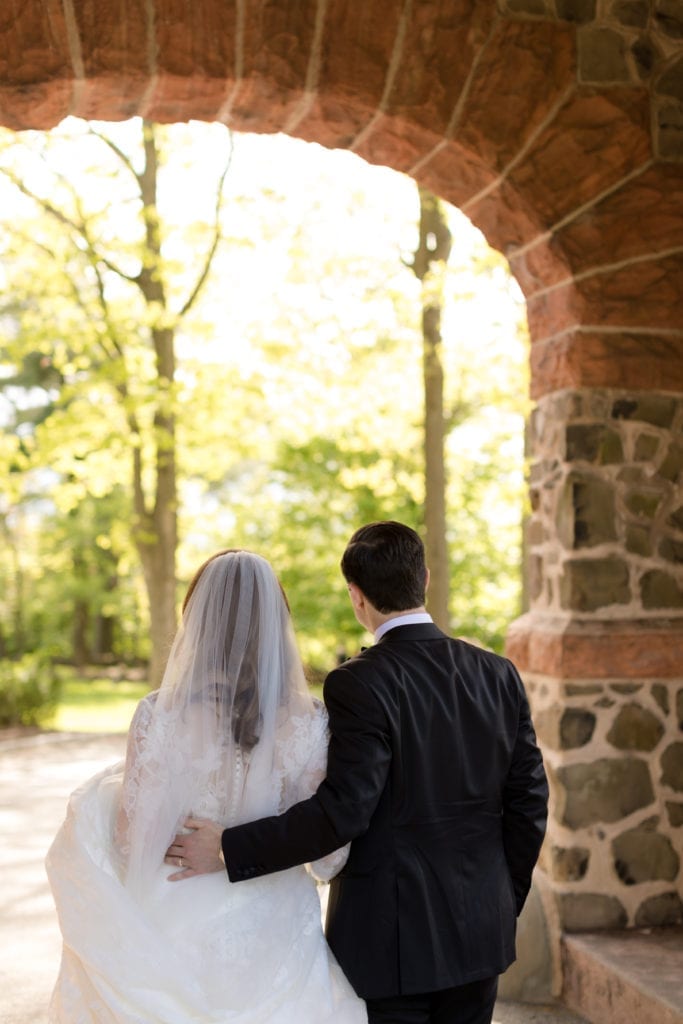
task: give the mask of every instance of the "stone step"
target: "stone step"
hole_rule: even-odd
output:
[[[563,982],[562,1000],[567,1007],[585,1017],[592,1024],[683,1024],[683,928],[672,927],[631,931],[589,933],[565,935],[562,940]]]
[[[492,1024],[588,1024],[585,1018],[577,1016],[566,1008],[555,1002],[542,1004],[498,1000],[494,1010]]]

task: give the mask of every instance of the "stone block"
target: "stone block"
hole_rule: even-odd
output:
[[[541,594],[543,589],[544,582],[543,559],[539,556],[533,555],[528,558],[528,582],[529,596],[532,601],[537,601]]]
[[[640,434],[636,440],[634,448],[634,459],[639,462],[646,461],[651,461],[656,455],[659,445],[659,439],[656,435]]]
[[[587,328],[579,332],[567,331],[564,335],[543,340],[542,334],[532,345],[530,356],[532,373],[531,388],[532,398],[539,399],[558,388],[589,387],[632,388],[655,391],[683,388],[683,342],[680,338],[654,335],[645,341],[642,336],[629,333],[591,334]],[[604,256],[607,261],[616,253],[641,245],[633,232],[627,231],[629,213],[624,213],[624,219],[615,218],[615,227],[607,232],[612,251]],[[573,242],[579,254],[587,252],[599,257],[607,244],[605,240],[579,231]],[[674,225],[667,216],[655,213],[654,217],[661,222],[663,237],[674,233]],[[681,222],[678,232],[683,231],[683,216]],[[683,189],[679,202],[683,208]],[[591,223],[598,218],[590,217]]]
[[[661,493],[651,490],[634,490],[626,495],[624,503],[629,512],[636,516],[643,518],[650,519],[654,518],[661,503],[663,496]]]
[[[651,711],[634,703],[629,703],[620,709],[607,735],[608,740],[616,749],[623,750],[652,751],[656,746],[664,733],[664,725]]]
[[[628,919],[625,909],[616,897],[597,893],[573,893],[561,895],[559,901],[559,910],[564,929],[568,932],[609,929],[620,929],[625,927]]]
[[[541,881],[540,874],[535,872],[530,891],[517,923],[516,944],[517,957],[513,964],[500,976],[498,994],[500,999],[526,1003],[546,1003],[552,1000],[554,992],[553,980],[556,968],[556,957],[554,947],[558,940],[556,925],[556,915],[552,913],[552,896],[546,893],[548,882]]]
[[[670,801],[666,801],[665,805],[667,810],[668,817],[671,827],[677,828],[683,825],[683,803]]]
[[[628,552],[643,557],[649,557],[652,553],[652,540],[650,527],[636,524],[626,524],[625,543]]]
[[[656,130],[655,134],[657,155],[663,159],[677,160],[683,157],[683,102],[668,101],[661,104],[656,111]]]
[[[663,165],[637,176],[599,203],[589,216],[579,217],[559,230],[555,243],[561,248],[576,274],[587,259],[606,264],[618,259],[627,259],[661,251],[664,247],[677,245],[683,231],[683,182],[679,168]],[[641,371],[652,357],[670,361],[672,370],[681,351],[681,340],[675,338],[631,336],[626,332],[611,338],[615,359],[622,361],[640,356]],[[663,386],[636,386],[635,391],[673,391],[663,380]],[[581,354],[586,355],[584,345],[587,334],[581,333]]]
[[[662,771],[661,780],[662,784],[670,787],[678,792],[683,792],[683,742],[674,742],[668,746],[661,756],[661,763]]]
[[[627,831],[616,837],[611,843],[616,873],[623,883],[630,886],[644,882],[661,880],[672,881],[676,878],[680,865],[680,859],[669,838],[655,831],[660,820],[655,817],[649,819],[638,827]]]
[[[564,750],[578,748],[589,743],[594,733],[596,722],[596,716],[591,712],[581,709],[570,708],[563,711],[559,725],[559,732],[560,748]]]
[[[545,0],[504,0],[504,5],[506,10],[513,14],[524,14],[541,17],[549,14],[548,6]]]
[[[663,683],[654,683],[651,687],[651,692],[652,696],[665,715],[668,715],[670,709],[669,694],[668,689]]]
[[[683,57],[682,57],[669,66],[658,79],[655,86],[656,93],[661,96],[665,96],[668,98],[673,98],[679,101],[683,101]]]
[[[658,470],[658,475],[675,483],[683,472],[683,443],[675,441],[670,444],[664,459]]]
[[[504,173],[510,162],[519,156],[520,148],[544,122],[560,100],[565,82],[574,72],[574,48],[571,28],[556,23],[524,21],[497,25],[478,55],[477,74],[464,92],[466,99],[459,122],[458,143],[467,150],[478,154],[486,165],[498,173]],[[454,94],[451,86],[447,83],[447,94],[451,102]],[[457,65],[461,63],[460,55],[454,54],[451,59]],[[449,68],[445,79],[453,78],[453,71]],[[490,116],[494,106],[497,112],[497,117]],[[433,75],[429,75],[429,84],[433,88]],[[445,25],[451,19],[443,18]]]
[[[578,30],[577,36],[579,65],[579,80],[583,83],[599,84],[610,83],[628,83],[631,77],[627,59],[627,48],[625,39],[619,32],[607,27],[596,27],[592,26]]]
[[[601,685],[597,683],[566,683],[564,689],[566,696],[588,696],[602,693],[603,689]]]
[[[615,495],[611,481],[595,476],[583,475],[573,472],[567,476],[560,499],[557,519],[558,535],[563,546],[570,549],[591,547],[616,539]]]
[[[660,570],[652,570],[643,574],[640,581],[641,600],[644,608],[649,610],[658,609],[678,609],[683,608],[683,589],[670,574]]]
[[[529,328],[541,338],[565,329],[571,329],[581,322],[594,323],[596,317],[604,327],[620,329],[627,323],[631,329],[641,329],[643,333],[669,329],[669,324],[683,322],[683,254],[678,250],[656,253],[651,259],[634,261],[611,267],[608,272],[577,277],[562,286],[529,299],[527,304]]]
[[[647,25],[649,17],[649,5],[648,0],[618,0],[613,5],[611,11],[612,15],[623,25],[631,27],[643,28]]]
[[[545,614],[534,611],[524,615],[511,624],[507,635],[506,648],[508,655],[522,670],[562,679],[562,693],[566,695],[600,695],[602,690],[599,680],[620,679],[636,683],[645,679],[680,679],[683,662],[683,631],[680,618],[670,618],[654,621],[650,619],[622,622],[614,618],[549,622]]]
[[[655,0],[655,8],[654,19],[657,26],[664,34],[674,39],[683,39],[683,9],[679,0]]]
[[[462,9],[451,9],[448,14],[438,12],[424,4],[417,4],[411,10],[410,27],[401,45],[400,65],[392,85],[388,106],[390,132],[385,144],[373,152],[372,161],[398,166],[394,162],[396,152],[410,142],[414,132],[405,125],[408,120],[418,128],[422,126],[431,130],[435,137],[446,131],[453,112],[454,97],[467,88],[467,75],[479,46],[483,40],[481,33],[489,27],[477,12],[467,13]],[[381,5],[373,5],[372,14],[368,11],[364,17],[376,19],[377,26],[385,22],[401,31],[393,19],[401,14],[399,8],[386,9]],[[367,47],[367,40],[375,38],[376,29],[358,25],[359,43]],[[371,143],[377,133],[373,131],[366,137],[365,144]],[[400,169],[408,170],[414,164],[402,164]],[[346,14],[348,27],[355,21]],[[489,83],[492,91],[496,91],[497,83]],[[339,54],[341,69],[343,73],[343,55]],[[391,37],[386,41],[395,45],[396,39]]]
[[[683,506],[679,506],[667,519],[667,523],[678,530],[683,531]]]
[[[647,422],[654,426],[667,428],[672,425],[676,411],[676,399],[654,394],[646,394],[632,398],[619,398],[613,404],[611,414],[614,419],[620,419]]]
[[[635,919],[635,927],[640,928],[671,926],[676,926],[683,923],[683,904],[678,894],[672,891],[648,898],[640,906],[636,912]]]
[[[641,80],[645,80],[649,78],[657,64],[659,54],[651,38],[647,35],[643,35],[633,42],[631,49],[636,69]]]
[[[617,759],[602,758],[594,762],[560,766],[556,773],[561,790],[558,806],[560,823],[574,829],[583,828],[598,822],[614,822],[654,802],[654,792],[647,764],[643,761],[629,758]]]
[[[564,848],[552,845],[550,855],[551,874],[556,881],[580,881],[586,874],[590,859],[590,851],[582,847],[576,847]]]
[[[624,453],[620,436],[614,431],[602,424],[570,424],[566,431],[566,457],[568,462],[585,461],[600,465],[606,465],[623,462]]]
[[[665,536],[660,543],[658,550],[659,556],[668,561],[677,564],[683,563],[683,541],[674,540]]]
[[[651,109],[646,91],[640,87],[637,95],[631,90],[580,90],[567,100],[524,158],[511,172],[508,183],[502,184],[497,197],[489,197],[498,211],[503,197],[510,206],[522,195],[533,196],[533,206],[545,228],[574,213],[583,204],[591,202],[591,213],[582,219],[593,220],[599,208],[592,205],[595,197],[634,167],[651,159]],[[563,280],[569,275],[561,238],[556,250],[546,248],[539,272]],[[557,335],[558,325],[554,323],[549,329],[531,335],[539,340]],[[592,247],[582,251],[586,268],[595,266],[595,252]],[[577,321],[586,324],[603,324],[603,318]],[[590,167],[590,174],[576,174],[576,167]],[[570,262],[569,273],[576,272],[579,260]],[[531,273],[536,274],[536,263],[526,261]],[[611,235],[609,242],[613,259],[615,241]],[[583,355],[584,334],[577,340]],[[595,159],[596,144],[600,151],[599,167]],[[622,319],[620,327],[632,322]]]
[[[628,605],[631,600],[628,565],[619,557],[593,559],[579,559],[567,562],[564,567],[564,573],[560,580],[560,604],[565,609],[584,612],[592,612],[615,604]]]
[[[555,0],[555,5],[557,14],[561,19],[578,24],[584,24],[594,20],[596,13],[597,0]]]

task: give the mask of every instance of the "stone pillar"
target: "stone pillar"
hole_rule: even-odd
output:
[[[509,631],[508,654],[522,670],[551,782],[551,814],[540,866],[552,890],[564,931],[678,924],[683,918],[683,446],[683,395],[675,393],[582,388],[555,391],[540,398],[531,422],[531,514],[528,532],[530,611]]]

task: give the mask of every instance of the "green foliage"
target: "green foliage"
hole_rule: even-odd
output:
[[[305,443],[280,442],[269,469],[267,487],[250,494],[243,505],[233,500],[232,511],[236,518],[232,533],[236,543],[262,552],[272,561],[287,593],[305,661],[323,671],[328,670],[339,647],[352,654],[360,643],[361,631],[351,611],[346,588],[339,570],[340,556],[349,537],[360,522],[397,517],[414,526],[419,524],[419,507],[409,485],[414,482],[411,460],[392,450],[381,452],[362,446],[358,439],[312,437]]]
[[[60,684],[50,659],[43,654],[36,653],[25,655],[18,660],[0,659],[0,726],[43,724],[54,712],[59,698]]]

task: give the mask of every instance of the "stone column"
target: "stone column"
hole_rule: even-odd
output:
[[[557,390],[540,398],[530,424],[532,510],[528,530],[530,612],[512,626],[507,652],[522,670],[551,782],[551,815],[540,865],[553,894],[564,931],[676,924],[683,919],[683,442],[683,394],[595,388]]]

